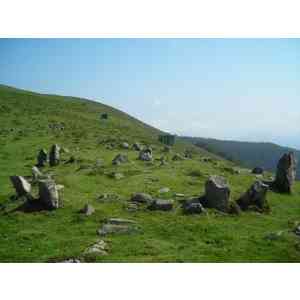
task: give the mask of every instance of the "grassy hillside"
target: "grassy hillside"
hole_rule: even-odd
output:
[[[206,138],[190,137],[185,137],[184,139],[194,144],[211,152],[219,155],[242,165],[249,168],[253,168],[258,166],[262,167],[267,170],[272,171],[276,170],[277,163],[279,159],[284,153],[292,151],[294,152],[297,158],[298,162],[298,169],[300,166],[300,151],[295,149],[280,146],[276,144],[272,143],[250,142],[231,141]],[[297,178],[300,179],[300,174],[299,172]]]
[[[103,238],[109,245],[108,255],[89,257],[88,261],[112,262],[300,262],[300,249],[299,240],[292,231],[296,221],[300,221],[300,184],[296,184],[294,194],[290,196],[269,192],[268,199],[271,206],[271,213],[244,212],[239,216],[223,214],[213,210],[208,210],[208,214],[198,215],[183,215],[179,205],[179,198],[173,194],[178,193],[184,194],[185,198],[198,196],[204,192],[204,184],[210,174],[224,175],[231,185],[231,200],[235,199],[248,188],[256,178],[244,169],[239,175],[232,171],[233,163],[211,155],[212,160],[203,160],[209,153],[186,142],[179,140],[168,155],[162,151],[164,147],[157,139],[160,131],[141,122],[113,108],[89,100],[49,95],[43,95],[7,87],[0,85],[0,262],[38,262],[59,261],[82,256],[83,251],[99,239],[97,232],[105,218],[124,218],[136,221],[140,230],[134,234],[123,234],[110,235]],[[63,162],[57,167],[46,167],[41,171],[52,175],[56,183],[64,185],[64,207],[51,211],[25,212],[15,209],[22,205],[21,200],[14,200],[14,191],[9,180],[9,175],[22,175],[31,178],[31,168],[36,162],[36,155],[40,148],[48,149],[54,142],[69,150],[62,155]],[[136,192],[143,192],[166,199],[175,199],[176,209],[170,212],[160,212],[143,209],[132,212],[127,209],[130,196]],[[137,160],[138,152],[131,149],[127,150],[121,149],[119,145],[123,140],[131,144],[136,141],[153,146],[155,159],[165,155],[169,163],[161,167],[159,160],[149,163]],[[128,154],[129,162],[119,166],[112,165],[112,160],[117,153]],[[194,157],[181,161],[172,161],[171,157],[176,153],[183,153],[188,148]],[[77,212],[88,202],[97,210],[90,216],[83,216]],[[117,200],[104,202],[99,200],[99,196],[105,193],[117,195]],[[274,239],[265,239],[266,235],[282,231],[281,235]],[[118,180],[110,176],[114,172],[122,173],[124,177]],[[108,112],[109,120],[101,120],[98,115]],[[157,192],[165,186],[171,190],[163,195]],[[76,163],[68,164],[63,163],[73,155]],[[33,194],[37,194],[37,187],[33,185]]]

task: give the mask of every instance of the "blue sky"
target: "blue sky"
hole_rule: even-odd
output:
[[[300,148],[300,39],[162,39],[0,39],[0,83],[40,92],[70,95],[88,98],[116,107],[154,126],[173,133],[197,136],[254,141],[269,141]]]

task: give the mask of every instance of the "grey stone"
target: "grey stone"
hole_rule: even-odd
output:
[[[267,236],[266,234],[264,238],[267,240],[273,241],[278,240],[282,238],[284,232],[282,231],[277,231],[279,232],[273,232],[267,234]]]
[[[143,203],[150,204],[153,200],[152,196],[148,194],[144,193],[136,193],[132,195],[131,200],[132,202]]]
[[[92,215],[95,211],[94,207],[91,205],[87,203],[80,211],[80,213],[82,213],[86,215],[87,216],[88,216]]]
[[[139,155],[139,159],[145,161],[152,161],[153,158],[152,153],[152,149],[149,147],[146,148],[140,151]]]
[[[36,180],[37,180],[43,177],[43,175],[41,171],[35,166],[33,168],[32,166],[32,171],[33,179]]]
[[[48,155],[46,150],[42,149],[41,149],[38,154],[37,159],[37,166],[39,167],[43,167],[47,164],[48,160]]]
[[[63,263],[81,263],[81,261],[79,259],[75,258],[72,258],[68,259],[60,262]]]
[[[103,226],[98,230],[98,234],[101,236],[104,236],[110,234],[129,234],[137,232],[137,227],[134,226],[130,224],[131,225],[126,225],[112,224],[106,223],[108,224],[103,224]]]
[[[10,179],[15,189],[16,193],[18,197],[27,196],[29,196],[31,191],[31,185],[24,177],[20,176],[10,176]]]
[[[139,143],[135,142],[132,147],[133,147],[133,149],[137,151],[141,151],[142,149],[142,147]]]
[[[104,193],[100,195],[95,199],[99,202],[102,203],[107,203],[111,202],[120,201],[121,199],[119,195],[114,193]]]
[[[292,185],[294,184],[296,176],[296,172],[297,162],[296,160],[293,152],[289,152],[284,154],[279,161],[277,165],[277,168],[276,177],[272,187],[278,191],[284,193],[291,193],[292,191]]]
[[[60,205],[60,198],[58,190],[56,185],[54,181],[52,180],[40,180],[39,183],[39,198],[42,203],[49,209],[57,209]]]
[[[86,249],[83,254],[85,255],[89,255],[92,254],[97,256],[101,256],[106,255],[108,254],[107,249],[108,251],[108,246],[106,242],[102,240],[99,240],[94,244]]]
[[[123,142],[121,145],[123,149],[129,149],[130,146],[129,145],[127,142]]]
[[[55,166],[59,164],[60,160],[60,147],[56,144],[55,144],[51,147],[49,155],[49,162],[50,166]]]
[[[129,225],[136,224],[136,222],[132,220],[119,218],[109,218],[106,222],[106,223],[116,225]]]
[[[123,154],[119,154],[113,159],[112,163],[115,165],[117,165],[128,162],[128,158],[127,155]]]
[[[205,210],[202,205],[199,201],[198,198],[197,200],[187,201],[183,206],[183,212],[186,214],[200,214],[204,212],[205,212]]]
[[[296,235],[300,236],[300,225],[296,227],[294,231]]]
[[[256,181],[246,192],[245,194],[244,194],[236,201],[242,210],[247,210],[249,206],[255,206],[261,209],[262,209],[267,206],[267,202],[266,197],[269,186],[260,181]]]
[[[205,206],[204,207],[219,209],[218,210],[226,212],[228,208],[229,199],[230,195],[230,189],[228,184],[225,178],[220,176],[214,175],[213,175],[206,181],[205,188],[205,193],[204,202],[201,203]]]
[[[170,188],[166,187],[162,188],[158,191],[160,194],[161,194],[170,192]]]
[[[174,202],[175,201],[171,200],[155,199],[148,207],[148,209],[153,210],[169,211],[173,209]]]

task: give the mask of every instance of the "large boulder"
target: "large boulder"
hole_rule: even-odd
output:
[[[44,206],[48,209],[55,209],[59,208],[60,204],[60,201],[59,188],[55,183],[53,180],[40,180],[39,183],[39,199]]]
[[[266,198],[267,193],[269,186],[260,181],[256,181],[246,192],[245,194],[244,194],[236,201],[239,206],[242,210],[246,210],[251,206],[255,206],[259,208],[259,209],[263,209],[267,207],[268,206]]]
[[[44,167],[46,164],[48,160],[48,155],[46,150],[45,149],[41,149],[38,154],[37,159],[37,166],[40,167]]]
[[[113,159],[112,163],[115,165],[120,165],[120,164],[128,162],[128,158],[127,155],[123,154],[119,154]]]
[[[24,177],[20,176],[10,176],[10,179],[12,183],[18,197],[27,196],[29,196],[31,191],[31,185]]]
[[[206,181],[205,188],[205,195],[202,202],[203,206],[210,208],[214,208],[225,212],[228,210],[228,207],[230,195],[230,189],[228,184],[225,178],[220,176],[214,175],[213,175]]]
[[[273,182],[272,187],[278,191],[278,192],[287,193],[291,193],[292,191],[292,186],[295,180],[296,176],[296,169],[297,163],[293,152],[288,152],[290,153],[285,153],[280,159],[277,165],[277,169],[275,181]]]
[[[56,144],[55,144],[51,147],[49,155],[49,162],[50,166],[55,166],[59,164],[60,160],[60,147]]]

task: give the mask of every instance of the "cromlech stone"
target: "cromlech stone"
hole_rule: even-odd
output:
[[[202,205],[205,207],[218,209],[218,210],[226,212],[228,210],[228,206],[230,194],[230,189],[228,184],[225,178],[220,176],[214,175],[213,175],[206,181],[205,188],[205,195],[202,201]]]
[[[139,155],[139,159],[145,161],[152,161],[153,157],[152,156],[152,149],[149,147],[146,148],[140,151]]]
[[[139,143],[135,142],[132,147],[133,149],[137,151],[141,151],[142,149],[142,147]]]
[[[50,166],[55,166],[59,164],[60,158],[60,147],[56,144],[55,144],[51,147],[49,155],[49,162]]]
[[[20,176],[10,176],[10,179],[15,189],[16,193],[18,197],[26,196],[30,196],[31,189],[31,185],[24,177]]]
[[[174,202],[175,201],[171,200],[155,199],[148,207],[149,210],[154,210],[169,211],[173,209]]]
[[[297,163],[293,152],[288,152],[290,153],[285,153],[280,159],[277,165],[277,170],[275,180],[273,184],[272,183],[272,188],[273,188],[279,192],[284,193],[291,193],[292,191],[292,186],[295,180],[296,176],[296,169]]]
[[[94,207],[91,205],[87,203],[80,211],[80,213],[85,214],[87,216],[88,216],[92,215],[95,211]]]
[[[133,202],[149,204],[153,201],[153,199],[151,195],[144,193],[136,193],[132,195],[131,200]]]
[[[239,206],[242,210],[246,210],[251,206],[255,206],[261,209],[263,209],[267,207],[268,206],[266,198],[267,193],[269,186],[260,181],[256,181],[246,192],[244,195],[243,195],[236,201]]]
[[[46,164],[48,160],[48,155],[46,151],[47,150],[41,149],[38,154],[37,159],[37,166],[40,167],[44,167]]]
[[[39,183],[39,199],[46,208],[51,209],[55,209],[59,208],[60,204],[60,199],[58,189],[54,181],[52,180],[40,180]]]
[[[43,175],[41,171],[35,166],[33,168],[32,166],[32,171],[33,179],[36,180],[41,179],[39,178],[43,177]]]
[[[117,165],[128,162],[128,157],[124,154],[119,154],[113,159],[112,163],[115,165]]]
[[[256,167],[252,170],[252,174],[261,175],[264,173],[264,169],[260,167]]]

